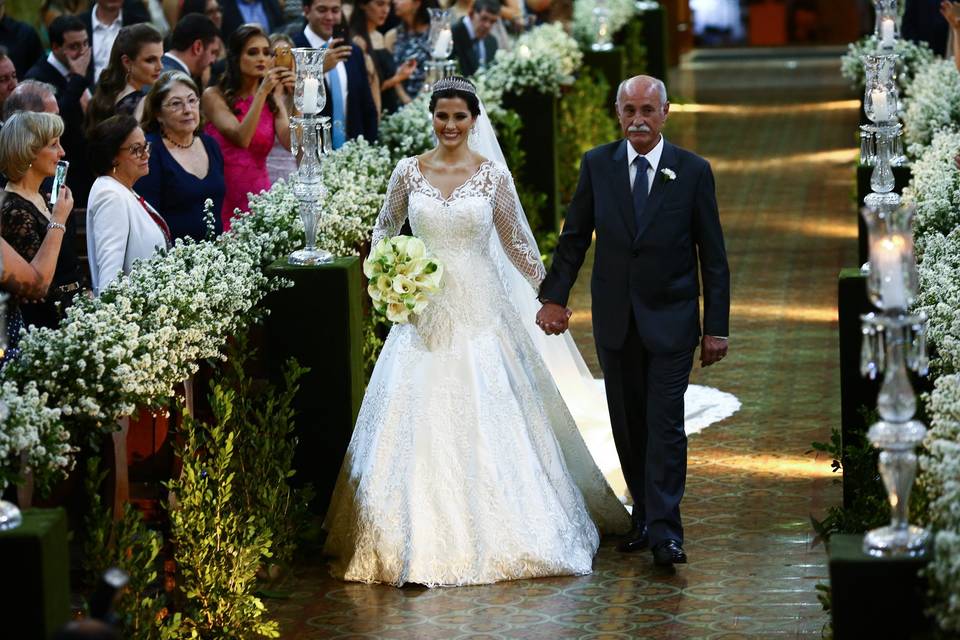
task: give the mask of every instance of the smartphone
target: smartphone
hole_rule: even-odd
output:
[[[336,25],[333,29],[332,37],[334,40],[339,39],[342,41],[342,45],[349,45],[349,34],[347,26],[343,23]]]
[[[286,68],[292,71],[294,66],[294,59],[290,47],[278,47],[275,51],[274,61],[276,66]]]
[[[53,177],[52,188],[50,198],[50,203],[51,207],[55,205],[59,196],[59,190],[65,183],[70,162],[66,160],[60,160],[57,164],[55,174]]]

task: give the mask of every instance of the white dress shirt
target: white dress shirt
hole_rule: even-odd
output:
[[[93,184],[88,198],[86,227],[88,256],[93,290],[97,296],[121,273],[129,274],[135,260],[149,258],[158,250],[166,247],[166,240],[163,232],[143,206],[134,192],[110,176],[100,176]]]
[[[48,63],[55,69],[65,78],[69,77],[70,70],[51,52],[46,59]]]
[[[662,135],[653,149],[644,156],[648,162],[647,175],[647,179],[648,195],[652,188],[657,171],[664,146],[664,139]],[[636,167],[634,164],[634,159],[641,155],[636,151],[631,143],[627,139],[626,143],[627,149],[627,156],[630,186],[632,191],[636,175]]]
[[[91,12],[93,57],[94,71],[94,83],[98,80],[104,68],[108,65],[111,51],[115,40],[122,26],[122,9],[113,24],[107,25],[99,21],[97,15],[97,7],[95,3]]]
[[[327,82],[339,82],[340,92],[342,99],[342,112],[346,118],[347,110],[347,97],[348,85],[347,74],[344,63],[341,59],[335,67],[325,74]],[[305,28],[303,32],[311,47],[319,49],[329,47],[332,39],[324,39],[313,31],[309,24]]]

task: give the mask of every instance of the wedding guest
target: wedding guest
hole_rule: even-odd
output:
[[[291,146],[288,114],[282,98],[285,91],[292,92],[294,85],[294,74],[285,68],[271,67],[272,57],[269,40],[263,29],[253,24],[246,24],[237,29],[229,37],[226,70],[218,85],[205,90],[201,100],[202,111],[207,121],[206,130],[219,144],[224,156],[226,191],[221,212],[224,231],[229,230],[234,209],[248,210],[248,192],[256,193],[270,187],[266,160],[276,137],[287,150]]]
[[[222,34],[223,16],[223,11],[221,6],[219,0],[184,0],[180,9],[180,18],[191,13],[199,13],[205,15],[212,20],[216,27]]]
[[[142,126],[146,133],[146,140],[150,144],[149,173],[141,178],[135,185],[136,190],[157,210],[168,224],[172,238],[190,237],[200,241],[208,236],[203,206],[208,198],[213,200],[214,233],[218,234],[222,232],[221,213],[225,190],[223,157],[219,145],[208,135],[202,132],[199,102],[199,89],[191,77],[182,71],[170,71],[163,73],[146,97]]]
[[[417,67],[403,84],[406,94],[412,99],[418,95],[426,77],[425,63],[432,58],[429,43],[429,34],[430,20],[428,9],[438,7],[436,0],[394,0],[394,10],[401,23],[385,35],[385,47],[393,53],[395,61],[398,66],[410,60],[416,61]]]
[[[461,73],[465,76],[471,76],[487,67],[493,60],[498,47],[497,41],[491,34],[492,28],[499,22],[501,9],[500,0],[475,0],[469,13],[452,27],[453,54],[459,63]]]
[[[379,85],[380,99],[378,113],[394,113],[403,104],[410,103],[410,98],[403,89],[403,84],[417,68],[417,60],[408,60],[398,66],[392,54],[386,47],[383,34],[379,30],[385,23],[390,12],[390,0],[355,0],[355,7],[349,22],[350,32],[354,34],[353,43],[361,48],[373,62]]]
[[[87,109],[86,122],[88,130],[115,114],[132,115],[139,119],[142,115],[142,101],[145,94],[144,89],[156,81],[163,69],[161,59],[163,55],[162,36],[151,24],[136,24],[122,29],[115,42],[109,64],[103,72]]]
[[[164,70],[178,70],[186,72],[198,82],[202,82],[204,75],[217,58],[218,50],[219,31],[211,19],[205,15],[193,13],[183,16],[174,28],[171,37],[170,48],[162,57],[161,61]]]
[[[143,3],[138,0],[99,0],[91,8],[79,15],[86,28],[92,51],[93,66],[88,70],[88,77],[92,84],[97,82],[101,74],[110,62],[113,46],[123,27],[141,23],[149,23],[150,17]]]
[[[272,184],[280,179],[287,179],[292,172],[296,170],[296,161],[290,150],[286,149],[277,137],[267,158],[268,175]],[[274,53],[273,64],[282,66],[293,62],[293,55],[291,51],[294,45],[291,37],[285,33],[270,34],[269,40]],[[288,114],[294,111],[293,94],[285,92],[283,97]]]
[[[10,17],[6,12],[6,0],[0,0],[0,44],[6,48],[7,55],[12,62],[18,76],[22,77],[36,61],[43,57],[44,49],[36,30],[30,25]]]
[[[17,86],[18,78],[16,70],[12,61],[8,56],[5,47],[0,46],[0,111],[7,98]]]
[[[86,198],[93,181],[93,176],[86,161],[86,139],[84,135],[85,111],[91,97],[88,73],[91,65],[92,54],[87,33],[82,21],[77,16],[61,15],[53,20],[47,28],[52,51],[46,58],[38,61],[26,74],[26,78],[48,83],[56,88],[56,97],[60,114],[64,121],[65,130],[61,140],[67,158],[72,164],[67,176],[67,182],[75,196],[75,205],[86,206]]]
[[[282,10],[278,0],[222,0],[221,4],[223,13],[222,24],[222,32],[225,38],[229,39],[234,32],[242,25],[249,24],[258,24],[267,34],[280,29],[284,23]]]
[[[521,0],[502,0],[499,19],[493,26],[490,33],[496,40],[499,49],[510,49],[512,44],[509,33],[518,34],[523,32],[526,25],[523,7]],[[451,24],[455,24],[469,15],[473,4],[473,0],[457,0],[448,7],[451,12]]]
[[[55,95],[56,88],[47,83],[34,80],[25,80],[17,86],[4,103],[2,115],[5,121],[18,111],[26,111],[59,115],[59,107]]]
[[[158,250],[171,246],[170,233],[166,223],[151,205],[133,189],[134,184],[149,172],[150,145],[136,119],[129,115],[115,115],[101,122],[92,129],[89,149],[91,166],[97,176],[88,199],[86,230],[89,266],[94,293],[98,295],[122,273],[128,274],[136,260],[149,258]]]
[[[378,127],[377,109],[370,87],[364,55],[360,48],[338,37],[334,39],[334,29],[343,23],[342,0],[303,0],[303,11],[307,24],[301,33],[294,35],[295,45],[329,49],[325,62],[327,99],[322,114],[331,118],[333,145],[334,149],[341,147],[347,140],[362,136],[369,141],[376,140]]]
[[[0,169],[8,178],[0,213],[0,230],[5,241],[27,262],[33,261],[51,232],[60,237],[55,270],[49,290],[44,292],[43,301],[19,304],[25,325],[56,327],[75,296],[85,290],[85,281],[75,253],[75,224],[69,217],[74,202],[68,188],[59,192],[56,206],[49,207],[49,194],[42,194],[40,188],[43,181],[55,174],[58,162],[65,156],[59,141],[65,127],[60,117],[53,114],[21,111],[11,115],[0,132]]]

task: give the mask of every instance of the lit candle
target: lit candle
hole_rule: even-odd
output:
[[[875,122],[885,122],[891,119],[891,106],[888,100],[888,96],[886,91],[882,89],[875,89],[871,91],[871,97]]]
[[[893,18],[882,18],[880,25],[881,37],[881,43],[883,47],[893,47],[895,38],[895,23]]]
[[[303,114],[314,114],[318,111],[317,107],[319,91],[319,82],[318,78],[308,77],[303,80]]]
[[[882,238],[874,244],[871,254],[871,269],[876,269],[880,288],[879,292],[883,307],[889,309],[906,309],[907,305],[903,261],[903,253],[905,245],[904,239],[899,233]]]
[[[531,57],[532,53],[531,49],[525,44],[524,44],[519,47],[519,53],[521,58],[528,59]]]
[[[452,42],[452,35],[451,30],[445,28],[439,33],[432,52],[432,57],[435,59],[444,59],[449,56]]]

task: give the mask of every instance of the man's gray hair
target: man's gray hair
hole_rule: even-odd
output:
[[[616,98],[616,104],[619,104],[620,97],[626,90],[628,84],[633,81],[643,78],[651,82],[657,89],[662,105],[668,103],[668,96],[666,87],[663,81],[657,78],[650,76],[637,76],[623,80],[618,87]]]
[[[19,83],[8,97],[3,106],[3,121],[9,119],[12,114],[20,111],[45,112],[44,100],[48,95],[55,98],[57,89],[51,84],[31,79],[26,79]]]

